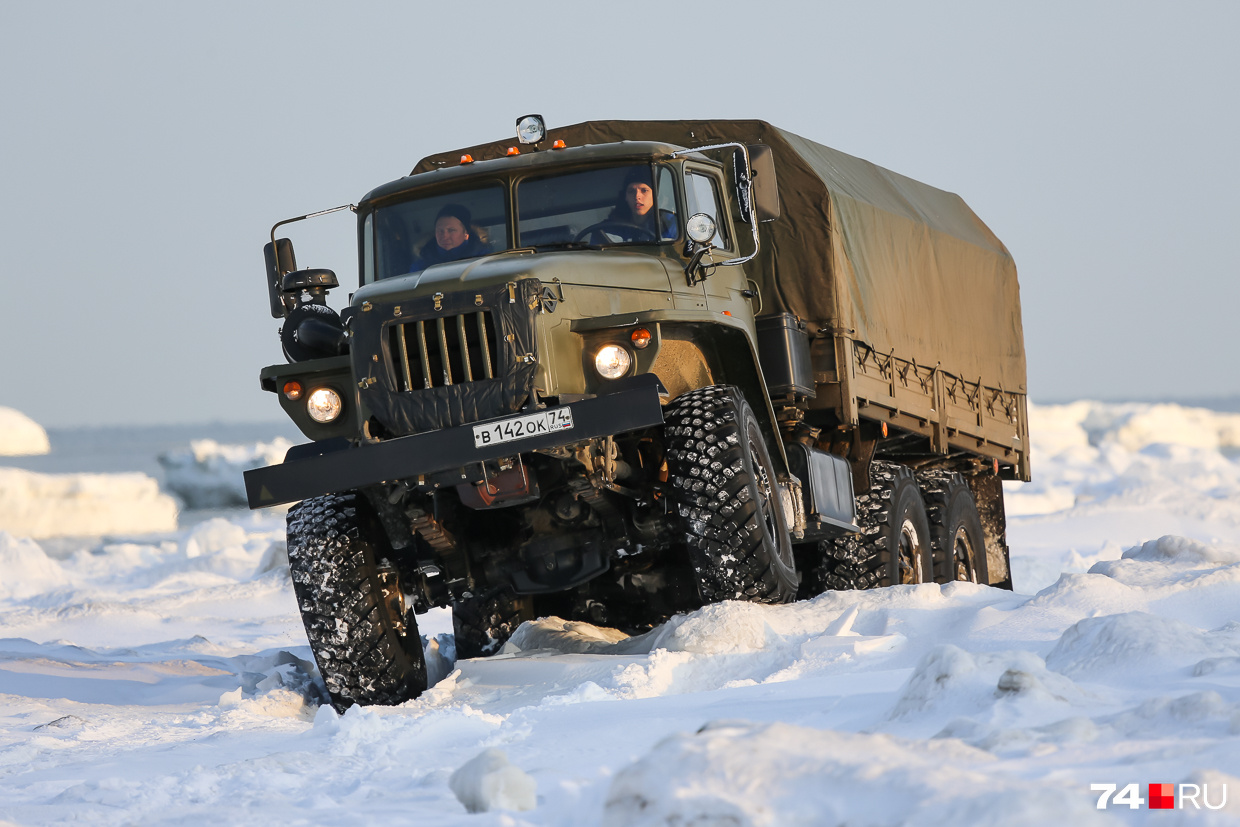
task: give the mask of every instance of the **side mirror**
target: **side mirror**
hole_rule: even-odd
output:
[[[264,255],[266,266],[266,279],[269,293],[270,309],[273,318],[284,318],[289,312],[282,295],[284,275],[297,269],[293,245],[289,238],[281,238],[264,246]]]
[[[780,208],[773,154],[768,145],[752,145],[747,147],[749,153],[753,184],[754,206],[759,222],[768,222],[780,218]]]

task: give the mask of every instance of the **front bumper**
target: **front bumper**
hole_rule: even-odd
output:
[[[308,456],[310,446],[295,446],[288,454],[300,456],[275,465],[247,471],[244,475],[249,507],[253,509],[295,502],[310,497],[459,468],[469,464],[664,424],[659,398],[662,388],[654,374],[645,374],[616,382],[613,392],[563,406],[572,410],[573,429],[478,448],[474,446],[473,426],[481,422]]]

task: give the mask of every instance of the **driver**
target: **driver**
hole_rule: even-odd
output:
[[[423,267],[480,256],[490,252],[489,246],[479,239],[473,233],[471,212],[461,204],[449,203],[440,209],[437,215],[434,228],[434,237],[421,247],[418,253]]]
[[[633,226],[648,233],[650,237],[663,240],[675,239],[678,234],[676,217],[674,211],[663,209],[656,209],[654,192],[651,182],[650,168],[646,167],[636,167],[627,174],[619,202],[610,214],[608,220]]]

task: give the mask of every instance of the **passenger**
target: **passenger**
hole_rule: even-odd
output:
[[[675,239],[679,233],[675,212],[665,209],[655,209],[655,195],[651,182],[650,169],[645,167],[638,167],[629,172],[626,178],[620,201],[609,216],[609,221],[631,225],[648,233],[651,240],[659,239],[664,240]],[[657,230],[655,220],[656,214],[658,218]],[[636,237],[630,240],[643,240]]]
[[[419,252],[421,267],[485,255],[490,252],[489,246],[471,233],[472,218],[469,210],[462,205],[450,203],[441,208],[435,221],[434,238],[423,245]]]

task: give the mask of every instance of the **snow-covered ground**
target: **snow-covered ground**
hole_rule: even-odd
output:
[[[236,512],[139,539],[49,543],[0,533],[0,822],[199,823],[565,825],[1234,824],[1240,817],[1240,416],[1170,406],[1078,404],[1032,409],[1035,482],[1008,489],[1015,593],[960,583],[829,594],[805,603],[774,607],[724,603],[684,616],[641,638],[550,618],[521,628],[509,655],[451,664],[450,617],[438,610],[420,618],[437,682],[423,697],[400,708],[354,708],[341,717],[325,706],[286,575],[281,514]],[[1225,809],[1130,810],[1123,802],[1100,812],[1091,784],[1140,784],[1197,785],[1200,800]],[[203,485],[215,474],[203,461]]]

